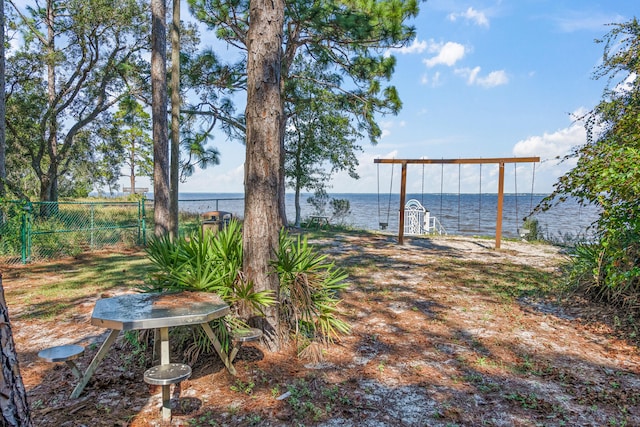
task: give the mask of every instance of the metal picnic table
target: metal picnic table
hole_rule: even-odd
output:
[[[228,356],[223,350],[219,341],[208,322],[224,316],[229,313],[229,307],[217,294],[196,292],[181,292],[177,293],[163,293],[129,294],[108,298],[99,299],[96,303],[91,318],[91,325],[104,327],[110,329],[108,336],[81,377],[79,382],[71,394],[71,398],[78,398],[102,360],[106,355],[121,331],[152,329],[158,329],[160,337],[160,358],[163,365],[170,363],[169,356],[169,342],[168,331],[169,327],[189,325],[200,325],[208,336],[221,359],[231,374],[236,375],[235,369]]]

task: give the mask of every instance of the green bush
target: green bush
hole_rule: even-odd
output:
[[[179,237],[172,243],[168,235],[151,239],[147,247],[146,251],[153,264],[158,267],[143,290],[150,291],[174,291],[184,290],[210,292],[216,293],[231,306],[248,305],[258,312],[265,306],[275,302],[269,292],[253,292],[253,284],[245,281],[242,274],[242,241],[241,228],[238,221],[232,220],[224,229],[215,234],[209,230],[198,230],[187,236]]]
[[[275,267],[280,280],[280,312],[282,324],[287,326],[289,330],[298,341],[300,353],[313,359],[321,359],[318,344],[329,344],[338,336],[349,332],[349,325],[337,317],[340,291],[346,289],[346,273],[327,260],[327,255],[321,255],[308,245],[306,238],[299,237],[292,239],[284,230],[281,234]]]
[[[234,219],[222,230],[217,233],[199,231],[171,242],[168,236],[152,239],[147,248],[147,254],[156,268],[144,290],[151,291],[192,290],[217,293],[232,307],[232,315],[212,324],[224,345],[228,346],[228,330],[244,325],[239,313],[262,314],[262,309],[276,302],[270,291],[254,292],[253,283],[246,280],[242,272],[242,232],[240,224]],[[326,255],[320,255],[308,245],[306,239],[299,238],[293,239],[284,230],[280,236],[278,252],[272,265],[280,280],[280,300],[281,326],[298,341],[301,354],[316,357],[316,345],[325,345],[332,342],[338,335],[349,331],[349,326],[338,318],[339,291],[346,288],[346,274],[328,261]],[[206,338],[197,334],[192,338],[185,338],[185,342],[196,340],[199,348],[208,345]]]
[[[332,220],[339,223],[343,223],[345,218],[346,217],[351,214],[350,203],[348,199],[337,199],[331,198],[330,205],[332,209]]]
[[[542,228],[540,226],[538,219],[530,217],[528,217],[524,220],[522,228],[520,231],[521,235],[525,240],[530,241],[539,241],[544,239]]]
[[[260,314],[263,307],[276,302],[270,292],[254,292],[252,283],[245,281],[242,272],[242,239],[240,222],[233,220],[224,229],[215,234],[210,230],[199,229],[186,236],[182,236],[172,242],[168,235],[151,239],[146,249],[147,254],[156,268],[151,274],[148,283],[141,288],[147,292],[182,291],[197,291],[217,293],[232,308],[232,315],[211,322],[212,328],[219,338],[224,349],[228,351],[230,343],[229,332],[234,329],[247,326],[237,313],[240,309],[253,311]],[[212,351],[209,340],[200,328],[182,328],[177,341],[182,342],[182,348],[193,362],[200,353]]]
[[[602,233],[598,242],[586,244],[577,244],[572,253],[572,260],[569,267],[568,283],[573,288],[581,291],[598,301],[605,302],[629,309],[637,309],[640,305],[640,234],[637,227],[627,227],[617,229],[609,228],[606,233]]]
[[[24,203],[5,201],[0,198],[0,256],[5,257],[20,257],[22,245],[21,236],[21,232]]]

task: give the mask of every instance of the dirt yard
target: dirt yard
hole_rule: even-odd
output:
[[[556,282],[564,255],[555,247],[503,240],[500,252],[492,249],[493,241],[467,238],[410,239],[399,247],[392,236],[380,234],[338,234],[313,242],[342,266],[350,267],[350,290],[343,295],[344,318],[352,325],[352,333],[334,346],[325,349],[321,364],[295,359],[293,346],[273,355],[257,344],[244,346],[235,363],[239,375],[233,378],[213,355],[199,360],[193,366],[193,375],[174,392],[173,426],[448,426],[640,426],[640,355],[634,330],[623,335],[624,316],[575,298],[542,297],[531,284]],[[150,366],[147,353],[136,350],[123,338],[107,356],[79,400],[68,399],[75,380],[66,365],[42,362],[35,356],[40,349],[51,345],[81,343],[88,349],[78,364],[86,368],[106,332],[89,324],[90,313],[99,295],[88,296],[75,305],[75,311],[49,320],[28,316],[34,304],[15,305],[7,298],[16,342],[35,426],[67,427],[126,426],[160,426],[160,394],[143,382],[143,371]],[[15,295],[22,286],[49,286],[55,275],[28,275],[28,266],[4,272],[4,288]],[[69,267],[81,268],[80,261],[69,260]]]

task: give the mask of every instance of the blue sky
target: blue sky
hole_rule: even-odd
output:
[[[549,193],[556,180],[572,165],[554,160],[585,140],[584,127],[573,118],[589,110],[600,100],[606,81],[592,79],[592,73],[602,58],[603,46],[594,42],[608,31],[607,23],[624,22],[634,17],[636,1],[620,0],[496,0],[474,1],[431,0],[421,4],[420,14],[413,22],[418,35],[411,45],[390,53],[397,57],[397,66],[391,83],[398,88],[404,107],[397,116],[379,117],[384,136],[375,147],[363,140],[364,153],[359,154],[361,179],[356,181],[343,174],[334,177],[329,193],[360,192],[376,192],[378,185],[388,194],[392,169],[389,165],[374,166],[374,158],[445,158],[539,156],[543,161],[535,167],[534,192]],[[408,170],[408,192],[426,192],[458,192],[458,181],[462,192],[497,192],[497,167],[491,166],[427,166],[410,166]],[[220,165],[197,173],[181,186],[181,192],[243,192],[244,146],[218,135],[213,143],[222,154]],[[514,165],[507,165],[505,191],[530,192],[532,186],[533,164],[520,164],[516,170]],[[399,166],[393,169],[393,192],[399,192]],[[202,31],[203,43],[218,46],[212,34]]]

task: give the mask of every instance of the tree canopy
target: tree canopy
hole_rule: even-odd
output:
[[[140,88],[139,77],[145,75],[142,54],[148,42],[148,22],[145,4],[135,0],[73,0],[67,1],[47,0],[43,6],[29,7],[24,11],[11,2],[16,18],[12,27],[20,31],[24,42],[8,59],[7,82],[7,104],[12,118],[21,117],[8,128],[7,142],[12,154],[26,156],[39,183],[39,196],[42,201],[57,200],[59,193],[59,179],[72,171],[80,135],[102,114],[110,109],[130,88]],[[9,186],[17,195],[22,196],[20,186],[9,177]]]
[[[611,30],[597,42],[603,44],[604,50],[602,64],[595,70],[594,78],[607,78],[607,84],[602,99],[592,111],[585,116],[588,139],[587,143],[574,149],[566,158],[577,158],[577,165],[558,180],[552,195],[547,200],[547,204],[570,197],[575,197],[582,203],[597,205],[601,213],[595,224],[597,242],[587,250],[581,250],[582,257],[577,257],[576,266],[588,266],[579,280],[588,282],[587,288],[601,298],[633,305],[640,299],[640,208],[640,128],[639,124],[640,110],[640,28],[636,18],[630,21],[611,25]]]
[[[309,95],[308,89],[298,90],[297,86],[314,85],[316,92],[322,91],[322,99],[330,105],[332,111],[340,111],[342,116],[348,116],[349,135],[366,135],[372,143],[376,143],[382,133],[375,119],[377,114],[395,114],[400,110],[401,103],[395,88],[386,84],[391,77],[395,64],[393,56],[385,55],[386,49],[404,45],[414,37],[414,29],[406,21],[418,14],[418,1],[381,0],[370,2],[312,2],[298,0],[286,2],[282,44],[281,91],[285,114],[284,127],[292,127],[292,115],[297,113],[296,104],[307,102],[299,97]],[[247,33],[249,25],[249,0],[226,2],[218,0],[188,0],[194,16],[215,32],[216,36],[239,50],[238,61],[234,65],[223,67],[218,59],[209,55],[207,64],[223,72],[216,74],[205,74],[223,90],[235,91],[244,89],[245,80],[237,73],[244,73],[247,54]],[[199,106],[207,106],[212,115],[223,122],[231,135],[243,138],[244,115],[238,114],[232,117],[227,113],[236,113],[226,99],[203,98]],[[295,63],[313,63],[317,72],[310,73]],[[285,176],[281,175],[281,209],[283,210]],[[285,145],[283,128],[281,144]],[[221,76],[214,81],[212,75]],[[281,163],[284,170],[284,155]]]
[[[301,217],[300,194],[304,190],[320,193],[325,192],[330,178],[334,172],[346,170],[352,178],[357,179],[356,167],[358,163],[356,153],[362,150],[358,142],[363,136],[352,123],[352,117],[342,109],[342,102],[331,93],[312,82],[321,78],[328,81],[331,76],[321,76],[323,70],[315,64],[300,59],[294,65],[295,72],[299,75],[308,77],[290,86],[291,97],[298,100],[286,104],[289,122],[285,135],[285,173],[287,186],[294,190],[295,212],[295,226],[300,226]],[[334,75],[335,80],[340,79]]]
[[[552,197],[573,196],[585,203],[595,204],[603,208],[599,223],[606,228],[606,222],[615,216],[625,217],[639,209],[637,199],[640,192],[640,170],[637,166],[640,159],[640,128],[637,121],[640,116],[640,54],[640,26],[637,19],[625,23],[612,25],[612,29],[604,38],[596,41],[604,45],[603,61],[594,74],[594,78],[607,78],[608,83],[603,94],[603,98],[593,110],[585,116],[588,139],[586,144],[575,148],[566,158],[577,158],[577,166],[559,179]]]

